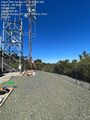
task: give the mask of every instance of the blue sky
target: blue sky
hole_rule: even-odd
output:
[[[71,60],[79,57],[77,56],[82,53],[83,50],[90,51],[90,46],[89,48],[90,42],[90,0],[53,0],[51,1],[45,0],[45,6],[48,14],[47,16],[39,17],[37,21],[37,35],[36,39],[33,43],[33,56],[34,56],[48,62],[55,62],[61,59],[69,59]]]
[[[59,61],[59,60],[68,59],[73,60],[71,59],[78,59],[78,55],[82,53],[85,49],[88,53],[90,50],[90,9],[90,0],[45,0],[45,4],[41,6],[37,6],[40,7],[39,11],[43,12],[41,11],[47,12],[48,15],[46,16],[38,16],[36,22],[36,36],[33,40],[33,49],[32,53],[33,59],[37,59],[39,58],[43,60],[41,61],[53,63]],[[28,40],[26,36],[24,39],[24,55],[28,55]],[[24,25],[25,31],[27,28],[25,22]]]

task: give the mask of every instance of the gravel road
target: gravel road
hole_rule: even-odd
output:
[[[5,103],[0,110],[0,120],[90,120],[90,91],[79,86],[71,82],[64,79],[60,76],[58,75],[45,72],[41,72],[37,71],[35,76],[27,77],[13,77],[11,80],[15,83],[7,86],[12,86],[16,87]],[[4,85],[7,85],[5,82]]]

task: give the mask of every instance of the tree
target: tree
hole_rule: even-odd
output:
[[[37,70],[42,70],[43,64],[41,59],[37,59],[36,61],[35,59],[35,63]]]

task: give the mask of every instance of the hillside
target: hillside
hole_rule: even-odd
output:
[[[79,86],[71,82],[64,79],[63,78],[63,77],[56,74],[52,74],[50,73],[37,71],[36,74],[36,76],[26,77],[13,77],[11,80],[15,82],[13,85],[9,85],[11,86],[15,86],[16,87],[13,92],[7,100],[2,108],[0,112],[0,120],[89,120],[90,118],[90,91]],[[3,85],[7,85],[6,83]]]

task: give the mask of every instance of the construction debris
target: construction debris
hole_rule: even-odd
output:
[[[4,88],[0,88],[0,107],[1,107],[8,97],[13,90],[13,88],[12,88],[2,87]]]
[[[29,78],[32,74],[34,76],[35,75],[35,71],[33,70],[27,70],[29,71],[25,71],[21,74],[24,76],[29,76]]]
[[[7,82],[9,80],[11,80],[9,79],[13,76],[21,76],[23,75],[19,72],[14,72],[10,73],[7,73],[1,77],[0,78],[0,84],[4,82]]]

